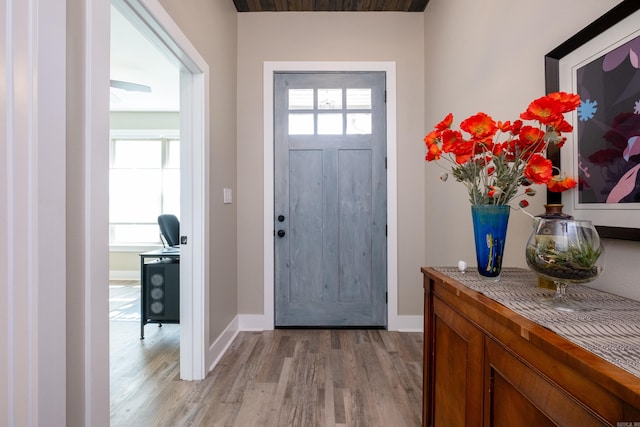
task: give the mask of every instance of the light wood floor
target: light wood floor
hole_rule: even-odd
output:
[[[179,325],[165,325],[161,328],[154,324],[145,326],[145,340],[139,340],[139,322],[111,321],[111,426],[302,426],[361,426],[408,427],[421,425],[422,383],[422,333],[402,333],[378,330],[281,330],[258,332],[241,332],[213,371],[202,381],[179,381]]]

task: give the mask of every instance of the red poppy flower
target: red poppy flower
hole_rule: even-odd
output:
[[[452,113],[449,113],[442,121],[435,126],[435,129],[441,131],[450,128],[451,125],[453,121],[453,117]]]
[[[524,176],[533,183],[540,184],[545,184],[552,178],[553,166],[551,160],[547,159],[536,152],[530,159],[524,171]]]
[[[520,143],[519,145],[521,149],[526,149],[530,152],[542,152],[546,147],[543,139],[545,132],[538,128],[530,126],[524,126],[519,134],[519,138]]]
[[[456,163],[460,164],[464,164],[468,162],[473,156],[474,143],[468,141],[463,141],[458,144],[453,151],[456,157]]]
[[[428,146],[428,148],[427,152],[425,156],[425,160],[428,161],[439,160],[441,156],[442,152],[440,148],[437,144],[432,144]]]
[[[460,128],[470,134],[475,138],[480,139],[491,137],[497,132],[497,126],[494,120],[487,114],[480,112],[466,119],[460,124]]]
[[[528,201],[523,199],[519,201],[519,205],[521,208],[525,208],[529,206],[529,202]]]
[[[520,115],[520,118],[524,120],[536,120],[546,125],[558,120],[560,114],[560,105],[554,100],[545,97],[534,101],[530,104],[526,111]]]
[[[433,130],[435,131],[432,131],[424,137],[424,141],[427,147],[427,148],[431,145],[437,143],[437,140],[440,136],[440,132]]]
[[[536,120],[543,124],[551,124],[563,120],[563,113],[574,110],[580,103],[580,99],[578,95],[570,94],[563,92],[557,92],[537,99],[530,103],[526,111],[519,116],[524,120]]]
[[[429,161],[444,158],[452,165],[450,171],[457,181],[463,182],[468,185],[471,201],[475,204],[507,204],[517,197],[519,201],[524,196],[535,196],[536,190],[529,187],[533,184],[548,184],[549,191],[563,191],[576,186],[575,180],[563,176],[553,177],[553,164],[542,154],[551,143],[560,148],[566,139],[563,133],[572,131],[572,125],[564,119],[564,114],[577,108],[580,103],[579,96],[563,92],[556,92],[535,100],[530,103],[526,111],[515,121],[494,121],[492,117],[484,113],[480,112],[463,120],[458,129],[452,129],[453,115],[449,114],[433,128],[431,132],[425,136],[424,142],[427,149],[425,159]],[[601,152],[593,156],[604,159],[610,154]],[[537,122],[533,125],[524,125],[522,120],[529,120]],[[519,206],[524,207],[528,206],[528,202],[522,199]],[[446,172],[442,179],[446,181]],[[524,193],[518,188],[525,188]]]
[[[510,132],[512,126],[510,121],[502,122],[503,121],[498,121],[497,124],[497,128],[502,132]]]
[[[554,93],[549,93],[546,97],[550,98],[558,102],[561,106],[562,113],[570,112],[576,109],[580,104],[580,95],[563,92],[556,92]]]
[[[464,142],[461,132],[448,129],[442,132],[442,152],[447,153],[454,152],[458,146]]]
[[[573,130],[573,126],[569,123],[563,118],[562,118],[551,124],[550,125],[556,132],[561,133],[565,133],[570,132]]]
[[[576,187],[577,183],[573,178],[564,176],[556,175],[547,183],[547,188],[552,192],[560,192]]]
[[[501,142],[503,143],[498,143],[494,144],[491,151],[493,155],[497,157],[501,156],[504,151],[507,144],[506,142]]]
[[[513,123],[511,130],[511,133],[514,135],[518,135],[523,125],[523,124],[522,120],[515,120]]]

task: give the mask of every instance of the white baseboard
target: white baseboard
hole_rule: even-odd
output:
[[[109,280],[140,280],[140,271],[138,270],[131,271],[127,270],[109,270]]]
[[[240,330],[245,331],[254,331],[273,330],[273,321],[269,322],[264,315],[252,314],[248,314],[244,315],[239,315],[240,319]]]
[[[215,342],[209,347],[206,359],[209,367],[208,372],[212,371],[219,362],[239,332],[239,316],[236,316],[229,324]]]
[[[401,315],[396,317],[396,320],[392,326],[394,331],[405,332],[423,332],[424,324],[424,316],[420,315]]]

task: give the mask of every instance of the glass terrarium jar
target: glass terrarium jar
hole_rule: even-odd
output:
[[[537,273],[553,281],[556,285],[556,293],[552,297],[543,299],[542,303],[555,309],[563,311],[578,311],[588,309],[588,305],[571,297],[566,294],[566,287],[570,284],[581,284],[595,280],[603,270],[603,256],[604,248],[597,232],[591,221],[560,218],[534,218],[534,228],[526,246],[526,260],[529,267]]]

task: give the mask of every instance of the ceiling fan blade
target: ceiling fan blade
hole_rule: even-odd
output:
[[[110,87],[121,89],[128,91],[140,92],[151,93],[151,87],[145,85],[129,82],[117,80],[110,80]]]

